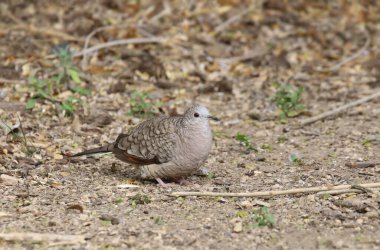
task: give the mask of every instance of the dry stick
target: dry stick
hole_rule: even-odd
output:
[[[84,45],[83,51],[86,51],[88,48],[90,41],[93,36],[99,32],[112,28],[119,27],[127,26],[127,24],[123,24],[119,25],[110,25],[97,28],[94,30],[86,37]],[[83,56],[82,63],[82,67],[86,67],[87,65],[87,61],[88,56],[86,55],[89,53],[84,53]]]
[[[372,190],[372,192],[378,192],[380,191],[379,188],[368,189],[368,190],[364,191],[354,188],[356,189],[345,189],[339,190],[325,191],[319,192],[316,194],[321,195],[328,194],[332,195],[336,195],[350,193],[362,193],[367,192],[367,194],[369,190],[370,194]]]
[[[371,39],[371,37],[367,29],[364,29],[364,32],[366,37],[366,41],[363,47],[355,53],[348,57],[344,59],[340,62],[337,64],[333,66],[328,69],[330,71],[335,71],[345,64],[346,64],[354,60],[363,54],[365,54],[366,51],[370,45]]]
[[[339,113],[345,110],[355,106],[359,105],[377,98],[380,97],[380,91],[371,95],[352,102],[345,105],[339,107],[333,110],[325,112],[316,116],[306,119],[302,120],[300,123],[301,126],[307,125],[315,122],[319,120],[325,119],[326,117],[334,115]]]
[[[319,192],[316,194],[321,195],[327,195],[325,194],[332,195],[337,195],[349,193],[363,193],[363,191],[356,189],[344,189],[340,190],[336,190],[328,191]]]
[[[115,25],[111,25],[100,27],[94,30],[86,37],[84,47],[82,52],[83,52],[87,51],[90,40],[94,35],[101,31],[106,30],[110,28],[121,27],[131,25],[127,23],[128,24]],[[155,22],[159,20],[161,18],[166,15],[168,15],[171,13],[171,9],[170,6],[167,1],[164,1],[164,10],[161,12],[156,16],[152,17],[150,21],[148,22]],[[88,58],[87,54],[91,52],[86,52],[88,53],[83,53],[82,65],[83,67],[87,66],[87,58]],[[129,42],[125,44],[132,44]],[[142,43],[146,43],[144,42],[139,42]],[[130,40],[132,39],[128,39],[126,40]],[[119,45],[121,44],[116,44]]]
[[[88,47],[90,40],[93,36],[99,32],[111,28],[109,27],[114,27],[114,25],[110,25],[106,26],[100,27],[94,30],[86,37],[84,45],[83,51],[86,51]],[[83,54],[82,65],[82,66],[84,69],[87,65],[87,58],[88,58],[87,54]]]
[[[362,192],[369,193],[374,193],[374,191],[368,188],[364,187],[360,185],[354,185],[356,184],[352,185],[353,190],[354,189],[361,190]]]
[[[362,193],[364,192],[358,189],[341,189],[343,190],[339,190],[325,191],[320,192],[316,193],[319,195],[323,195],[327,194],[332,195],[336,195],[350,193]]]
[[[364,168],[375,167],[376,165],[380,165],[380,162],[346,162],[345,166],[353,168]]]
[[[79,57],[89,53],[92,53],[102,49],[111,47],[115,46],[131,44],[136,44],[155,43],[162,43],[166,40],[165,39],[160,37],[151,37],[147,38],[137,38],[125,39],[115,40],[113,41],[100,44],[81,51],[74,54],[73,57]]]
[[[0,233],[0,239],[7,241],[24,241],[41,242],[52,241],[54,242],[59,241],[63,241],[69,244],[84,243],[85,241],[85,236],[81,235],[68,235],[50,234],[28,233]]]
[[[348,189],[352,188],[352,185],[339,185],[337,186],[326,186],[307,188],[301,188],[285,190],[267,191],[254,192],[240,193],[229,193],[207,192],[174,192],[168,195],[171,196],[178,197],[181,196],[200,196],[223,197],[262,197],[282,195],[312,193],[323,191],[337,190],[341,190]],[[368,183],[366,184],[360,184],[359,186],[367,188],[376,188],[380,187],[380,183]]]

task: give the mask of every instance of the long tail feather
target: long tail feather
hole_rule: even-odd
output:
[[[80,156],[93,154],[102,153],[112,152],[112,150],[114,147],[114,143],[113,143],[100,147],[96,148],[87,150],[84,151],[71,156],[71,157],[75,157]]]

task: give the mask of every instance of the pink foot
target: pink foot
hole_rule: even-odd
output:
[[[172,187],[173,186],[175,186],[175,184],[171,183],[166,183],[160,178],[156,178],[156,180],[161,187],[168,189]]]
[[[178,185],[184,186],[191,185],[193,184],[189,181],[183,178],[177,179],[176,178],[175,183],[166,183],[160,178],[156,178],[156,180],[160,186],[162,186],[164,188],[169,188],[174,187]]]

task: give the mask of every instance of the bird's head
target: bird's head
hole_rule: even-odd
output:
[[[209,111],[206,107],[199,105],[195,105],[186,110],[186,111],[184,115],[184,120],[185,118],[186,123],[191,124],[195,124],[199,123],[200,124],[205,123],[207,124],[210,119],[215,121],[219,121],[219,118],[216,117],[211,115]]]

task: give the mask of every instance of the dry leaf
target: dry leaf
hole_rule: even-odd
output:
[[[67,207],[68,211],[70,209],[74,209],[80,211],[82,214],[84,210],[82,205],[78,204],[74,204]]]

